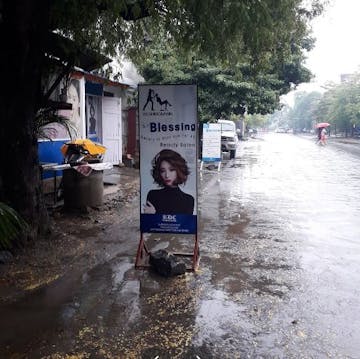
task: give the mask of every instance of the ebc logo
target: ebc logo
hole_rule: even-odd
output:
[[[163,221],[166,222],[176,222],[176,215],[163,215],[162,218]]]
[[[166,99],[161,99],[160,97],[153,89],[149,88],[146,102],[144,106],[143,107],[143,111],[145,111],[149,105],[150,107],[151,105],[151,111],[168,111],[168,107],[172,107],[171,103]],[[155,109],[154,107],[155,104]]]

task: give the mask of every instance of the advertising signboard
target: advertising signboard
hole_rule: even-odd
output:
[[[139,125],[140,147],[140,173],[141,189],[140,228],[142,233],[168,233],[191,234],[197,233],[197,141],[198,137],[197,114],[197,85],[139,85]]]
[[[203,126],[202,152],[202,162],[217,162],[221,161],[221,125],[216,123],[204,123]]]

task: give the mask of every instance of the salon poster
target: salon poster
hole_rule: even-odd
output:
[[[142,233],[164,233],[197,234],[197,141],[198,135],[197,112],[197,85],[139,85],[139,109],[140,167],[141,197],[140,202],[140,228]]]
[[[217,162],[221,161],[221,124],[209,123],[203,123],[203,130],[202,153],[202,162]]]

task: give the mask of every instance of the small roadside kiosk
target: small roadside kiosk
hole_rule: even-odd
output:
[[[149,268],[149,257],[152,251],[148,244],[148,237],[155,236],[161,237],[170,236],[174,243],[181,242],[183,237],[193,236],[194,240],[191,251],[183,252],[172,251],[173,255],[191,258],[191,266],[186,270],[196,270],[199,263],[199,245],[197,229],[197,162],[198,154],[197,89],[197,85],[140,85],[138,102],[140,149],[140,230],[141,234],[136,257],[135,268]]]

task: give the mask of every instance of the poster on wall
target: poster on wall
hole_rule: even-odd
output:
[[[81,137],[81,126],[80,103],[80,84],[79,80],[75,79],[71,79],[70,83],[67,89],[66,102],[72,105],[70,109],[62,109],[57,111],[57,115],[64,117],[70,120],[71,124],[71,132],[73,136],[77,137]],[[62,125],[55,122],[44,126],[43,131],[46,135],[46,139],[59,140],[69,140],[70,136],[66,128]],[[56,96],[60,96],[59,89]]]
[[[203,126],[202,150],[202,162],[217,162],[221,161],[221,124],[213,123],[204,123]]]
[[[77,137],[81,137],[82,133],[82,125],[80,109],[80,85],[79,80],[73,78],[70,82],[67,92],[67,102],[72,104],[72,110],[69,111],[68,117],[72,123],[77,132]]]
[[[97,96],[90,95],[86,95],[86,104],[85,109],[86,113],[87,135],[88,138],[95,142],[101,142],[102,135],[101,130],[101,116],[102,110],[101,101],[102,101],[101,97]]]
[[[197,123],[197,85],[139,85],[140,166],[141,193],[140,224],[141,233],[173,233],[196,234],[197,230],[197,140],[198,136]]]
[[[82,138],[82,125],[80,109],[81,108],[80,103],[80,81],[76,79],[71,79],[71,80],[67,89],[66,102],[72,105],[71,110],[59,110],[58,114],[69,119],[71,123],[72,129],[74,133],[76,138]],[[61,126],[57,126],[57,132],[56,137],[57,139],[64,138],[68,138],[69,136],[66,130]]]

